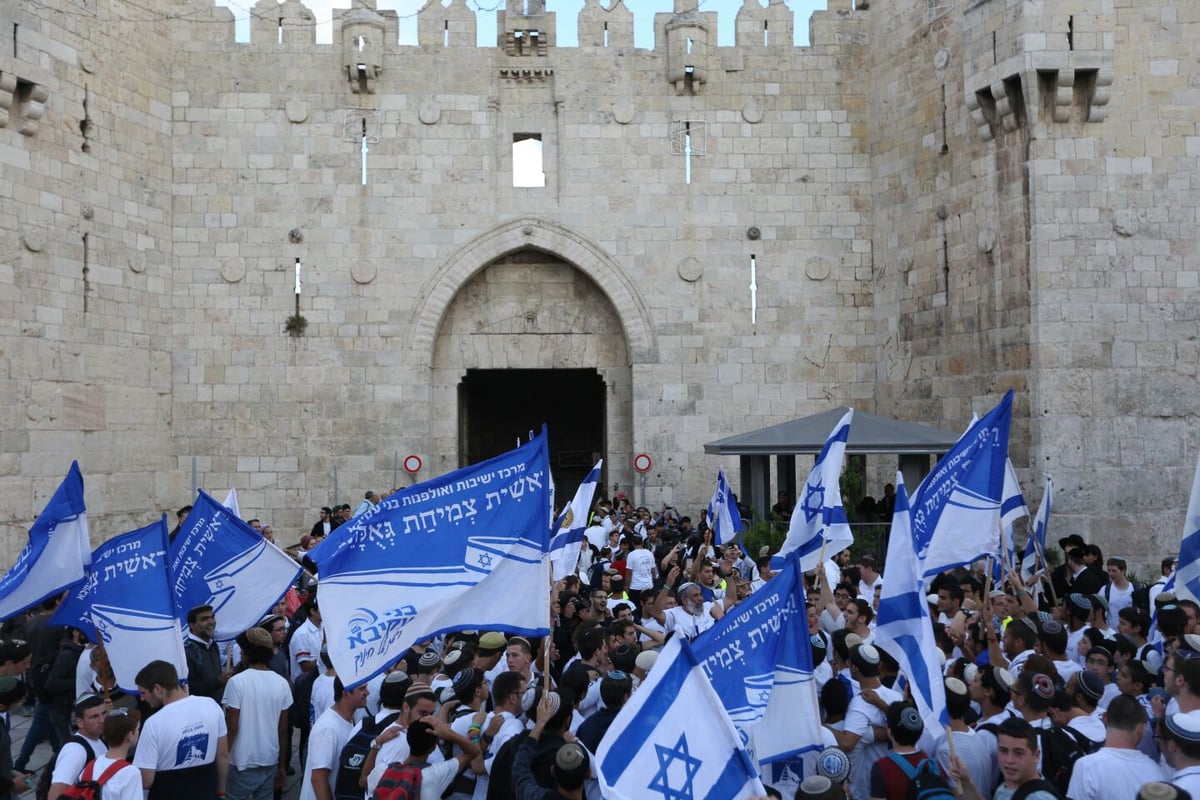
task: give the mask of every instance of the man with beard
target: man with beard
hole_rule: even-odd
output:
[[[664,611],[668,629],[691,640],[711,627],[724,613],[723,605],[704,601],[701,588],[698,584],[689,581],[680,587],[677,594],[678,606]]]

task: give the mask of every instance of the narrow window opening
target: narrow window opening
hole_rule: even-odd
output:
[[[18,36],[19,23],[13,23],[13,36],[12,40],[13,46],[13,57],[17,58]]]
[[[361,53],[364,52],[366,43],[366,37],[362,35],[356,36],[356,43],[357,51]]]
[[[692,170],[691,165],[692,151],[691,128],[690,122],[685,122],[684,139],[685,173],[685,183],[690,184],[692,181]]]
[[[609,34],[608,23],[605,21],[603,31],[603,46],[608,48],[609,44]]]
[[[693,39],[689,37],[686,40],[686,53],[691,54],[693,50]]]
[[[529,0],[523,0],[522,9],[522,14],[527,16],[529,13]]]
[[[540,188],[546,186],[546,178],[543,165],[543,142],[541,133],[518,133],[513,135],[512,157],[513,169],[513,186],[520,188]]]
[[[443,38],[443,46],[449,46],[450,40],[449,22],[447,19],[444,23]]]
[[[283,43],[284,39],[284,22],[283,18],[279,18],[278,22],[277,35],[277,43]]]
[[[695,93],[694,81],[695,75],[695,68],[691,64],[684,67],[684,86],[686,93],[690,95]]]
[[[369,148],[368,144],[367,119],[362,117],[361,140],[361,185],[367,185],[367,165]]]
[[[1073,51],[1073,36],[1074,32],[1073,15],[1068,17],[1067,36],[1068,51]]]
[[[997,33],[993,30],[992,39],[993,63],[994,65],[998,63],[997,46]]]
[[[83,262],[81,273],[82,274],[83,294],[82,300],[83,312],[86,314],[88,310],[88,296],[90,287],[89,278],[90,269],[89,262],[89,234],[85,232],[82,236]]]
[[[769,46],[769,38],[768,21],[764,20],[763,25],[763,46]]]

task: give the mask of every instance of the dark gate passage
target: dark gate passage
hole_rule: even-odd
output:
[[[596,369],[468,369],[459,391],[460,465],[476,463],[504,452],[527,440],[530,431],[537,433],[544,421],[549,430],[550,462],[556,484],[556,506],[567,504],[597,458],[604,457],[606,394],[606,384]],[[603,474],[598,495],[604,491]]]

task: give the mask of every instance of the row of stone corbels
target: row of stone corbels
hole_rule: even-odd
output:
[[[32,136],[36,134],[41,120],[45,113],[47,102],[53,89],[54,79],[44,70],[9,57],[0,57],[0,128],[14,128],[23,135]]]

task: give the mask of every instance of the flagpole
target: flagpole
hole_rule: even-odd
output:
[[[826,548],[826,542],[823,537],[820,549],[817,563],[815,589],[819,591],[821,587],[821,582],[824,571],[823,565],[824,563],[824,555]]]
[[[958,759],[953,733],[951,726],[948,723],[945,727],[951,760],[952,763]],[[956,782],[954,788],[955,794],[959,797],[963,797],[963,789],[960,782]]]

